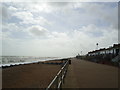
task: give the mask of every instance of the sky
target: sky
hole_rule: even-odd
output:
[[[1,2],[0,4],[0,8],[1,12],[0,17],[2,17],[2,33],[0,33],[0,39],[2,43],[0,46],[2,45],[2,55],[19,56],[32,56],[51,57],[65,57],[74,56],[78,54],[87,54],[87,52],[91,51],[96,49],[96,43],[98,43],[99,48],[106,48],[116,43],[118,43],[118,3],[116,2],[37,2],[31,1],[33,2]]]

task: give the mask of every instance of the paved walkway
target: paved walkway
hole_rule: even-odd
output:
[[[76,59],[72,59],[72,64],[70,65],[69,66],[67,74],[65,80],[65,85],[64,83],[63,88],[118,88],[118,68],[111,66],[99,64],[83,60]]]
[[[15,66],[2,69],[2,88],[46,88],[53,79],[60,69],[62,67],[59,65],[43,64],[39,63],[39,64],[37,63],[35,64],[30,64]]]

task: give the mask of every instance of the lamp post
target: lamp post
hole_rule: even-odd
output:
[[[82,55],[82,50],[81,52],[81,57]]]
[[[96,49],[98,49],[98,43],[96,43],[96,47],[97,45]]]

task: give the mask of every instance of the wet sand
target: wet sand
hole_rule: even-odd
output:
[[[46,88],[55,76],[60,69],[62,67],[59,65],[44,64],[38,63],[40,64],[33,64],[23,65],[15,66],[7,68],[2,69],[2,88]]]

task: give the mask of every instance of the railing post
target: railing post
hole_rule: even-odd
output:
[[[56,85],[55,89],[56,88],[57,90],[59,81],[59,76],[57,76]]]
[[[58,90],[62,88],[62,84],[66,82],[65,81],[64,79],[65,79],[68,68],[69,63],[69,59],[67,59],[66,61],[65,59],[63,66],[62,67],[56,76],[53,80],[49,85],[47,89],[45,90],[47,90],[53,86],[55,87],[53,88],[56,88]]]
[[[63,83],[65,83],[65,79],[64,81],[65,75],[65,67],[63,71],[64,76],[63,79]]]
[[[64,84],[64,69],[63,67],[62,74],[62,84]]]

